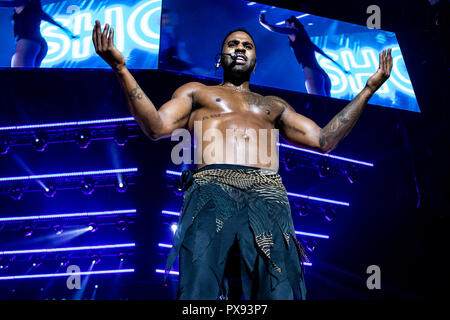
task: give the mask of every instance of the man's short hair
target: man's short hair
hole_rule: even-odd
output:
[[[243,32],[249,35],[254,44],[255,44],[255,42],[251,34],[246,29],[242,28],[236,28],[228,33],[224,38],[222,42],[221,51],[222,53],[223,51],[223,46],[225,45],[225,41],[229,36],[230,35],[235,32],[239,32],[237,31]],[[256,48],[256,45],[255,46]]]

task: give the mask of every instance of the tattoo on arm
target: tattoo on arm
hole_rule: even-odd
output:
[[[202,119],[203,120],[211,119],[220,117],[221,116],[220,112],[219,114],[212,114],[208,116],[203,116]]]
[[[145,95],[145,94],[139,86],[140,85],[136,84],[136,87],[130,91],[128,92],[128,96],[131,101],[135,100],[139,100],[143,98]]]
[[[351,130],[354,126],[364,108],[367,104],[369,98],[360,94],[353,100],[342,110],[321,130],[319,140],[319,144],[321,148],[325,148],[329,150],[334,149],[337,145]]]
[[[284,129],[287,130],[292,130],[303,135],[305,135],[305,132],[299,129],[294,126],[289,125],[285,124],[284,125]]]
[[[172,122],[173,125],[177,124],[188,117],[189,117],[190,113],[187,113],[187,114],[183,116]]]
[[[283,112],[288,108],[290,108],[283,100],[277,97],[271,97],[272,100],[275,101],[283,107],[283,110],[276,123],[278,128],[281,128],[286,131],[289,130],[296,131],[294,132],[299,133],[303,135],[306,135],[306,133],[302,130],[298,128],[294,125],[290,125],[284,122],[283,119]]]

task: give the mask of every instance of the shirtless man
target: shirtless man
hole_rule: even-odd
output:
[[[180,278],[177,299],[208,299],[229,298],[229,280],[225,267],[228,256],[235,250],[239,250],[241,265],[242,295],[247,299],[304,299],[306,293],[303,268],[304,252],[295,235],[288,198],[280,177],[276,172],[278,165],[278,157],[272,154],[269,164],[258,159],[255,163],[245,162],[235,162],[225,154],[226,159],[216,163],[198,163],[198,170],[185,170],[182,175],[185,186],[184,200],[180,219],[166,267],[168,271],[179,253]],[[107,23],[102,32],[100,22],[96,21],[93,33],[93,40],[96,51],[114,70],[126,95],[129,109],[145,134],[153,140],[170,136],[176,129],[187,127],[193,132],[196,120],[202,123],[202,132],[194,132],[196,141],[200,141],[206,130],[214,128],[226,135],[227,128],[236,132],[230,144],[248,140],[249,131],[263,129],[278,129],[282,136],[292,144],[327,153],[334,149],[353,127],[372,95],[389,78],[392,65],[391,49],[381,52],[379,69],[368,80],[364,89],[323,128],[307,118],[299,114],[283,99],[273,96],[263,96],[249,91],[249,78],[256,65],[255,44],[250,34],[242,29],[231,31],[223,40],[221,65],[224,71],[223,83],[213,86],[207,86],[197,82],[187,83],[176,90],[171,100],[157,109],[139,86],[126,67],[124,58],[114,45],[114,31]],[[203,143],[200,152],[204,152],[213,141],[209,144]],[[272,144],[274,140],[270,136],[267,143]],[[256,150],[251,148],[247,155]]]

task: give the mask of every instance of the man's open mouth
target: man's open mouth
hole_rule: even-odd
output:
[[[238,54],[236,58],[236,63],[243,64],[245,64],[247,60],[247,57],[245,55],[239,54]]]

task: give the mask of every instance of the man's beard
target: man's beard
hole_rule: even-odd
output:
[[[236,65],[234,61],[227,66],[223,67],[224,73],[226,74],[240,79],[245,78],[250,78],[251,73],[253,70],[256,63],[252,61],[248,66],[244,66],[247,68],[235,68]]]

